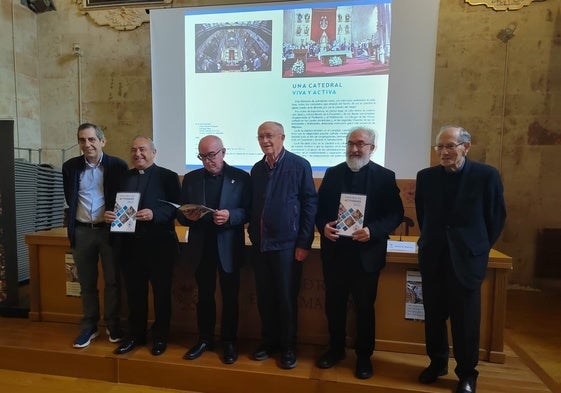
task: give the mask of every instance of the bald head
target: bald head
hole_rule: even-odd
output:
[[[224,157],[226,150],[221,139],[217,136],[213,135],[209,135],[204,137],[199,141],[198,148],[199,153],[198,156],[201,160],[205,169],[213,175],[217,175],[222,171],[224,164]]]

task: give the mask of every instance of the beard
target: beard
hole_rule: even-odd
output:
[[[351,171],[356,172],[357,172],[363,167],[368,164],[370,160],[370,156],[348,156],[346,160],[346,162]]]

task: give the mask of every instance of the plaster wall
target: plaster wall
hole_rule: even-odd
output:
[[[552,0],[534,3],[517,11],[498,12],[484,6],[471,6],[460,0],[441,1],[437,42],[432,137],[445,124],[459,124],[472,133],[474,143],[469,155],[475,160],[485,162],[498,168],[503,178],[508,213],[506,228],[495,247],[513,257],[514,268],[511,275],[511,281],[525,285],[535,285],[534,272],[538,231],[548,227],[561,228],[561,184],[559,180],[561,163],[561,1]],[[500,31],[513,30],[515,34],[506,43],[497,37]]]

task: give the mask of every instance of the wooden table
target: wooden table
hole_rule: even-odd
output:
[[[66,295],[65,253],[71,252],[64,227],[25,235],[30,257],[30,280],[31,300],[29,318],[35,321],[50,321],[78,323],[81,317],[81,298]],[[421,354],[425,354],[423,321],[405,319],[406,275],[408,270],[417,269],[417,255],[391,252],[388,256],[388,262],[380,277],[378,295],[376,303],[376,349],[380,350]],[[482,286],[482,312],[480,350],[480,359],[502,364],[505,360],[503,333],[505,322],[506,292],[511,264],[511,258],[493,249],[490,254],[487,276]],[[304,265],[302,285],[299,300],[299,321],[298,338],[299,342],[326,345],[328,341],[327,325],[324,310],[324,288],[319,251],[319,239],[315,238],[314,247]],[[185,333],[196,333],[196,287],[194,279],[194,268],[189,261],[189,244],[183,242],[181,256],[175,266],[173,288],[173,312],[172,323],[174,331]],[[246,262],[241,272],[240,307],[240,322],[239,337],[258,339],[260,324],[257,311],[254,280],[250,264]],[[348,320],[348,344],[352,346],[354,334],[354,315],[351,307]],[[186,231],[184,227],[177,227],[178,236],[184,241]],[[416,241],[416,237],[404,237],[403,240]],[[100,288],[104,285],[100,274]],[[218,319],[216,333],[220,332]]]

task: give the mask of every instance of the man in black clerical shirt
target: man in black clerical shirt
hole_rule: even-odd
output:
[[[347,136],[346,162],[340,164],[327,170],[318,192],[319,201],[316,219],[316,225],[321,235],[321,253],[325,285],[325,307],[330,337],[328,350],[317,361],[318,368],[331,368],[345,357],[346,323],[348,298],[351,294],[356,311],[356,334],[355,351],[357,358],[355,374],[357,378],[364,379],[368,378],[374,373],[370,358],[374,352],[375,329],[374,303],[377,295],[377,287],[380,271],[385,266],[387,242],[389,235],[402,221],[404,211],[394,173],[371,161],[370,158],[376,147],[376,135],[373,129],[361,128],[352,129]],[[348,236],[343,236],[338,228],[339,208],[342,194],[352,194],[366,198],[364,212],[354,212],[356,218],[362,215],[363,221],[362,227],[354,231]]]
[[[440,165],[424,169],[417,174],[415,198],[416,212],[421,233],[418,243],[419,266],[421,271],[424,309],[426,350],[430,360],[429,366],[420,373],[419,378],[420,383],[429,384],[448,373],[449,349],[447,319],[450,319],[454,357],[457,365],[454,371],[459,379],[456,389],[456,393],[475,393],[478,374],[477,367],[479,355],[481,308],[481,285],[487,269],[489,251],[498,238],[504,225],[506,214],[502,184],[499,172],[491,166],[468,160],[467,155],[471,147],[471,136],[463,127],[449,125],[441,128],[436,137],[435,149],[439,158]]]
[[[178,242],[174,224],[176,207],[161,201],[179,202],[179,179],[176,173],[168,169],[158,166],[153,162],[157,152],[154,143],[150,138],[140,136],[133,139],[130,151],[133,168],[127,172],[118,191],[141,193],[136,219],[136,226],[134,234],[122,233],[114,234],[119,243],[120,260],[126,285],[129,314],[129,336],[114,352],[118,354],[124,354],[146,343],[148,314],[148,288],[151,283],[153,295],[155,320],[151,327],[152,343],[152,354],[156,356],[165,353],[170,326],[171,312],[171,293],[173,264],[178,251]],[[114,212],[105,212],[105,221],[111,223],[117,218]]]
[[[212,134],[201,139],[198,146],[198,158],[202,161],[204,168],[187,173],[183,178],[180,201],[181,204],[196,204],[215,209],[213,213],[202,214],[200,210],[177,211],[177,219],[184,225],[189,226],[188,246],[190,259],[197,267],[195,276],[198,287],[197,318],[199,334],[199,341],[184,355],[185,359],[194,360],[201,356],[205,351],[213,348],[216,317],[215,293],[216,285],[216,271],[218,273],[222,297],[221,337],[223,346],[223,363],[234,364],[238,356],[236,345],[238,322],[238,295],[240,282],[239,269],[243,260],[244,238],[244,225],[248,220],[248,212],[251,202],[250,175],[246,172],[230,166],[224,161],[226,151],[220,138]]]

